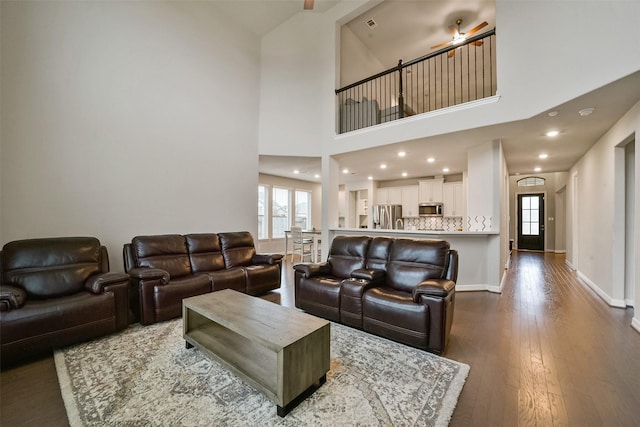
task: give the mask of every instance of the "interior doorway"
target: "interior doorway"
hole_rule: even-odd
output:
[[[544,251],[545,247],[544,234],[544,193],[536,193],[534,194],[519,194],[517,198],[518,214],[518,241],[517,245],[518,249]]]

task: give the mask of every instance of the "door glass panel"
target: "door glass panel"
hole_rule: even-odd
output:
[[[539,213],[539,196],[522,196],[522,205],[520,214],[522,219],[522,235],[538,236],[540,234]]]

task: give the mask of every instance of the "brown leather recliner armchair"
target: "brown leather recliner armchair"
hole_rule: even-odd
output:
[[[400,342],[438,354],[444,353],[448,344],[453,318],[458,258],[457,251],[451,249],[448,242],[440,240],[397,239],[388,237],[338,236],[333,239],[327,264],[295,264],[295,296],[296,306],[314,314]],[[344,268],[335,268],[336,264]]]
[[[63,237],[12,241],[5,244],[0,255],[0,333],[2,365],[6,366],[52,350],[124,329],[128,326],[128,290],[129,278],[126,274],[110,272],[107,250],[95,237]]]

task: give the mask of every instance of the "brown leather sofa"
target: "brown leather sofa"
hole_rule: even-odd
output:
[[[130,243],[125,244],[123,250],[125,271],[130,275],[131,284],[130,302],[134,320],[146,325],[182,316],[182,299],[215,291],[229,288],[252,295],[260,295],[280,287],[282,254],[257,254],[252,235],[248,232],[227,232],[178,235],[135,236]]]
[[[0,255],[0,334],[2,365],[6,366],[52,350],[124,329],[128,326],[128,292],[129,278],[126,274],[109,272],[109,261],[106,248],[94,237],[63,237],[12,241],[5,244]]]
[[[446,351],[453,319],[458,260],[458,253],[445,240],[423,240],[382,237],[354,236],[335,236],[326,262],[319,264],[295,264],[295,306],[310,313],[415,347],[439,354]]]

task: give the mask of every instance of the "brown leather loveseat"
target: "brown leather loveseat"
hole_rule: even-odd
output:
[[[128,326],[128,293],[129,277],[123,273],[109,273],[109,263],[107,251],[95,237],[64,237],[21,240],[6,243],[0,254],[1,261],[0,302],[0,332],[2,365],[8,365],[48,351],[124,329]]]
[[[295,306],[310,313],[415,347],[439,354],[445,353],[453,319],[458,260],[457,251],[450,249],[449,243],[443,240],[424,240],[382,237],[354,236],[336,236],[332,242],[327,262],[319,264],[295,264]]]
[[[134,237],[131,243],[125,244],[123,250],[125,270],[129,274],[131,282],[130,302],[134,320],[146,325],[182,316],[182,299],[215,291],[229,288],[251,295],[260,295],[280,287],[282,254],[257,254],[251,232],[229,232],[224,233],[177,234]]]

